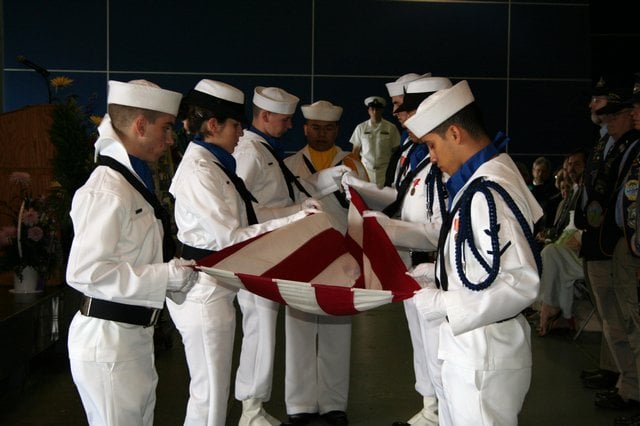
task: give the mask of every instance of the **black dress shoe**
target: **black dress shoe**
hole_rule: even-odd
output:
[[[314,420],[319,418],[319,413],[299,413],[293,414],[288,416],[288,421],[280,425],[282,426],[299,426],[310,425]]]
[[[586,370],[582,370],[580,374],[580,379],[586,379],[586,378],[598,375],[612,376],[616,376],[616,378],[619,374],[617,372],[609,370],[597,368],[597,369]]]
[[[334,410],[323,414],[319,416],[329,424],[335,426],[348,426],[348,419],[346,414],[344,411]]]
[[[614,421],[614,426],[640,426],[640,414],[634,414],[636,415],[626,416],[620,416],[615,418]]]
[[[603,391],[595,393],[595,398],[598,399],[608,398],[614,395],[614,394],[618,394],[618,388],[614,387],[613,388],[607,389]]]
[[[595,399],[594,404],[598,407],[607,409],[618,410],[624,410],[628,409],[637,408],[640,404],[638,401],[631,399],[625,401],[617,392],[607,397]]]
[[[615,386],[617,382],[619,374],[614,372],[610,372],[603,370],[599,373],[588,377],[582,380],[583,385],[587,388],[592,389],[608,389]]]

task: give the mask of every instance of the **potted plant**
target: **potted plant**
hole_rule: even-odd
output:
[[[29,174],[24,172],[15,172],[10,175],[9,182],[17,187],[17,195],[8,201],[0,201],[0,213],[11,218],[11,225],[0,227],[0,271],[12,271],[15,275],[16,292],[33,292],[39,289],[36,285],[41,286],[45,279],[49,278],[58,265],[59,249],[55,216],[51,214],[50,203],[46,196],[34,197],[30,190],[31,178]],[[26,283],[30,280],[36,282]]]

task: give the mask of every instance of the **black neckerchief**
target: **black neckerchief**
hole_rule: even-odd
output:
[[[264,142],[259,142],[266,148],[267,148],[272,155],[277,161],[284,176],[288,191],[291,200],[295,202],[295,197],[292,184],[294,184],[300,192],[304,193],[306,196],[311,197],[309,193],[306,191],[302,185],[284,163],[284,161],[278,156],[273,148],[269,144]]]
[[[340,205],[344,208],[349,208],[349,202],[346,198],[345,194],[336,189],[333,193]],[[317,172],[311,161],[303,154],[302,155],[303,159],[308,169],[311,174],[317,173]],[[336,166],[342,164],[341,160]]]
[[[252,205],[252,202],[257,202],[257,201],[246,187],[243,180],[235,174],[228,170],[221,164],[217,162],[214,162],[227,176],[231,181],[244,202],[247,216],[249,224],[252,225],[259,223]]]
[[[383,213],[392,218],[399,210],[412,182],[416,175],[430,163],[429,157],[426,157],[416,168],[410,171],[405,177],[402,182],[399,186],[397,190],[397,194],[396,198],[393,202],[383,209]]]
[[[118,172],[129,182],[132,187],[138,191],[153,208],[155,217],[161,220],[163,229],[163,261],[167,262],[173,258],[176,250],[175,243],[171,235],[170,215],[157,198],[128,168],[111,157],[98,155],[98,164],[106,166]]]

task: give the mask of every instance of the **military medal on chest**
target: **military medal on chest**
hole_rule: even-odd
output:
[[[421,179],[419,178],[413,180],[412,185],[410,192],[410,195],[414,195],[416,191],[416,188],[419,184]]]

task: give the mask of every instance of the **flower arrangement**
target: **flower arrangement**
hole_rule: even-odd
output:
[[[0,214],[10,217],[15,225],[4,226],[0,228],[0,271],[13,271],[20,280],[23,276],[24,267],[31,266],[44,278],[49,277],[57,265],[57,261],[59,249],[56,234],[56,227],[55,216],[51,215],[48,200],[44,197],[34,198],[30,191],[31,177],[28,173],[20,172],[15,172],[10,175],[10,183],[18,187],[18,194],[9,202],[0,200]]]

